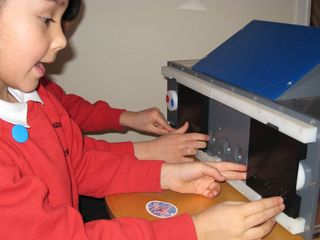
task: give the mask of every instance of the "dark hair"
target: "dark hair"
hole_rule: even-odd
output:
[[[77,16],[80,10],[81,4],[81,0],[69,0],[68,6],[62,17],[62,21],[66,21],[69,22],[75,19]]]

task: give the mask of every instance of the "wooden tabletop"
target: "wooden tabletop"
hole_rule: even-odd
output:
[[[151,220],[158,219],[150,214],[146,211],[146,203],[152,200],[156,200],[168,202],[174,204],[178,209],[178,214],[186,213],[195,214],[200,212],[213,205],[226,200],[247,201],[245,197],[238,192],[227,183],[223,183],[221,194],[213,200],[211,200],[201,196],[192,194],[182,194],[171,191],[165,191],[162,193],[140,193],[122,194],[118,194],[106,197],[106,202],[108,206],[109,212],[112,217],[136,217]],[[278,224],[277,223],[272,232],[264,239],[267,240],[303,240],[303,237],[292,235],[288,231]]]

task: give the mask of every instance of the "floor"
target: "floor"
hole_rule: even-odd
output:
[[[79,202],[80,200],[79,206],[84,222],[93,221],[93,220],[102,219],[110,219],[110,217],[107,212],[104,199],[100,199],[89,197],[84,196],[80,196]]]

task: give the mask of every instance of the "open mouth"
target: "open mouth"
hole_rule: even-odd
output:
[[[44,65],[40,62],[38,62],[35,66],[36,71],[39,73],[40,77],[44,76],[45,74],[46,69],[45,69]]]

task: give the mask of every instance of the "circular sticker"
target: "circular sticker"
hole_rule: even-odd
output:
[[[19,125],[15,125],[14,127],[13,125],[12,131],[12,135],[15,141],[19,143],[23,143],[27,141],[29,137],[28,131],[25,126]]]
[[[149,201],[146,205],[146,209],[148,213],[156,217],[161,218],[166,218],[174,216],[177,214],[178,210],[176,206],[170,203],[154,200],[153,201]]]

